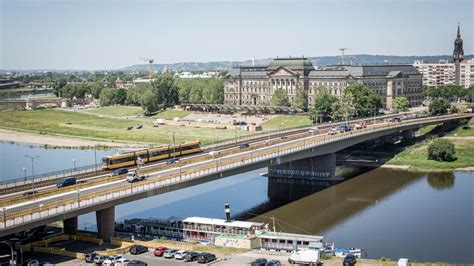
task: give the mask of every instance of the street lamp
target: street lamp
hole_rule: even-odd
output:
[[[77,195],[78,208],[80,208],[80,189],[79,189],[76,191]]]
[[[175,136],[176,132],[174,130],[172,133],[173,147],[173,159],[175,156],[176,151],[175,140]]]
[[[4,207],[3,206],[2,211],[4,223],[4,230],[6,227],[6,208]]]
[[[24,181],[26,182],[27,177],[26,174],[26,170],[27,170],[24,166],[23,168],[24,176]]]
[[[71,160],[73,161],[73,170],[75,173],[76,167],[76,159]]]
[[[95,175],[97,175],[97,151],[96,153],[97,149],[97,144],[95,144],[94,147],[94,159],[95,171]]]
[[[26,157],[31,159],[32,167],[32,181],[33,197],[33,201],[35,201],[35,186],[34,169],[34,160],[35,158],[39,158],[41,156],[35,156],[23,155]]]

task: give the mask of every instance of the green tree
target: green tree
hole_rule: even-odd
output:
[[[326,88],[322,87],[317,90],[317,94],[315,96],[314,102],[314,106],[310,111],[312,119],[316,123],[330,120],[333,110],[332,108],[334,103],[339,99],[335,96],[329,94]]]
[[[351,94],[353,98],[353,102],[355,110],[355,116],[359,117],[370,116],[374,109],[377,110],[382,107],[382,100],[380,96],[376,94],[373,90],[366,86],[362,84],[357,83],[348,86],[345,88],[343,94]]]
[[[278,88],[274,93],[271,99],[271,105],[274,106],[282,106],[289,107],[290,105],[287,96],[285,92],[282,88]]]
[[[103,89],[102,90],[100,94],[100,102],[101,106],[109,106],[115,104],[116,104],[115,94],[115,90],[117,89],[111,87],[107,87]]]
[[[137,86],[129,89],[128,89],[127,93],[127,97],[125,103],[127,105],[132,105],[141,106],[142,101],[142,97],[145,93],[149,91],[151,92],[152,90],[149,84],[141,84]]]
[[[451,105],[449,101],[445,99],[441,98],[437,98],[433,100],[429,106],[429,113],[432,115],[442,114],[446,114]]]
[[[332,107],[333,113],[332,111],[332,116],[333,120],[343,120],[347,121],[349,118],[353,117],[356,112],[354,111],[356,111],[354,103],[354,98],[351,93],[345,93],[342,95],[333,103]]]
[[[393,111],[396,113],[400,112],[404,112],[408,110],[409,104],[409,103],[406,97],[395,97],[393,100]]]
[[[455,148],[454,144],[449,141],[445,139],[436,139],[429,145],[428,150],[428,159],[431,160],[450,162],[456,160],[455,153]]]
[[[127,90],[123,88],[120,88],[115,90],[115,103],[113,104],[118,104],[122,105],[126,103],[125,102],[127,98]]]
[[[161,75],[151,82],[151,86],[154,94],[157,99],[158,103],[165,109],[179,103],[179,98],[178,89],[174,83],[173,77],[170,75]]]
[[[67,80],[65,78],[61,78],[57,80],[53,83],[53,89],[55,96],[60,97],[62,97],[62,95],[60,95],[62,90],[67,84]]]
[[[144,111],[146,115],[149,115],[159,110],[160,106],[160,105],[156,96],[151,89],[150,89],[143,92],[140,97],[140,104]]]
[[[303,88],[298,88],[296,91],[296,95],[291,104],[293,107],[302,109],[305,111],[307,110],[308,106],[308,95],[307,91]]]
[[[94,99],[98,99],[102,90],[104,87],[103,83],[101,81],[97,81],[92,85],[91,86],[91,92],[92,96]]]

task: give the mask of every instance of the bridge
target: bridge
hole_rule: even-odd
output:
[[[114,235],[115,206],[132,201],[141,199],[248,171],[268,167],[270,176],[282,178],[289,176],[307,178],[322,183],[335,182],[334,176],[336,163],[335,152],[363,142],[400,134],[408,138],[413,136],[414,131],[423,126],[434,124],[453,124],[462,119],[471,118],[473,114],[456,114],[450,115],[420,118],[395,122],[374,121],[366,128],[330,135],[322,130],[315,133],[308,133],[308,129],[296,131],[286,136],[276,133],[277,138],[257,141],[247,149],[239,149],[236,142],[233,147],[220,151],[216,148],[215,152],[200,154],[183,159],[182,163],[167,166],[162,163],[155,167],[148,169],[148,177],[143,181],[128,184],[123,176],[115,177],[101,176],[93,181],[59,189],[54,188],[48,193],[22,197],[7,196],[0,199],[0,236],[4,236],[54,222],[64,220],[64,233],[73,233],[77,231],[77,216],[92,212],[96,212],[99,237],[107,241]],[[25,187],[20,192],[27,191]]]

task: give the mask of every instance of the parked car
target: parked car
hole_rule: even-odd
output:
[[[355,265],[357,261],[356,262],[356,258],[354,254],[347,254],[345,258],[344,257],[343,266],[353,266]]]
[[[166,163],[168,165],[170,165],[178,162],[181,160],[178,158],[171,158],[167,160]]]
[[[130,254],[136,255],[141,254],[147,252],[148,252],[148,248],[144,246],[140,245],[134,245],[130,247]]]
[[[175,253],[179,250],[175,249],[168,249],[164,252],[163,257],[166,258],[174,258]]]
[[[281,266],[281,262],[277,260],[271,260],[265,264],[267,265],[265,266]]]
[[[96,264],[97,264],[101,265],[104,261],[108,259],[108,256],[98,255],[96,257],[95,255],[94,262]]]
[[[62,179],[57,182],[57,188],[60,188],[68,186],[75,185],[77,181],[76,178],[72,177],[67,177]]]
[[[243,143],[239,145],[240,150],[241,149],[248,148],[251,146],[247,143]]]
[[[197,258],[197,262],[200,263],[206,263],[216,260],[216,256],[214,254],[208,253],[201,253]]]
[[[99,256],[99,254],[95,252],[91,252],[93,253],[89,253],[85,255],[85,262],[89,263],[93,263],[96,256]]]
[[[163,256],[164,252],[168,249],[165,247],[157,247],[154,251],[154,253],[153,251],[154,256]]]
[[[112,266],[116,264],[116,262],[124,258],[123,257],[122,255],[113,255],[111,256],[110,256],[105,260],[102,262],[102,266]]]
[[[265,266],[267,263],[268,262],[267,259],[263,258],[259,258],[255,259],[253,262],[252,260],[251,266]]]
[[[127,266],[147,266],[147,263],[144,262],[139,260],[132,260],[128,262]]]
[[[198,259],[197,258],[199,255],[199,253],[195,252],[189,252],[184,256],[184,260],[188,262],[190,261],[194,261]]]
[[[113,266],[128,266],[129,264],[129,260],[125,258],[123,258],[116,260],[113,264]]]
[[[208,240],[202,240],[198,242],[200,243],[198,244],[205,245],[209,245],[212,243]]]
[[[128,173],[128,169],[126,168],[119,168],[115,170],[114,170],[111,175],[114,176],[116,176],[126,174]]]
[[[174,258],[178,260],[183,260],[185,256],[187,253],[188,252],[184,250],[180,250],[178,251],[174,254]]]

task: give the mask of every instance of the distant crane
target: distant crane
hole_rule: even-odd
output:
[[[152,77],[152,64],[154,61],[154,59],[150,58],[149,58],[142,57],[138,58],[148,63],[149,64],[148,75],[148,76],[151,81]]]
[[[339,48],[339,49],[341,52],[341,65],[344,65],[344,52],[350,48]]]

